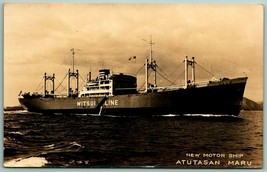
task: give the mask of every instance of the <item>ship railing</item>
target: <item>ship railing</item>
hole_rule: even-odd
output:
[[[86,89],[94,90],[103,89],[108,89],[113,86],[110,84],[99,84],[101,85],[91,86],[86,85],[86,87],[85,85]],[[107,88],[104,88],[105,87]]]
[[[172,85],[174,86],[161,87],[157,87],[158,91],[169,91],[178,90],[184,88],[184,86],[178,85]]]
[[[196,87],[204,87],[208,85],[208,81],[200,81],[202,82],[198,82],[194,84]]]
[[[64,98],[69,96],[66,94],[57,94],[53,96],[55,96],[55,98]]]
[[[184,89],[184,85],[174,85],[173,86],[161,87],[157,87],[149,88],[147,89],[153,92],[154,91],[158,92],[169,91],[170,91],[182,89]],[[138,92],[142,93],[147,91],[144,89],[138,89]]]
[[[105,93],[91,93],[93,94],[88,95],[90,94],[80,95],[78,96],[80,97],[105,97],[114,96],[112,94],[108,93],[109,94]]]
[[[158,90],[166,91],[167,90],[172,90],[183,89],[186,87],[183,85],[171,85],[173,86],[161,87],[157,87]],[[193,84],[191,84],[193,86],[200,87],[204,87],[208,85],[208,81],[203,81]],[[190,83],[189,85],[190,87]]]

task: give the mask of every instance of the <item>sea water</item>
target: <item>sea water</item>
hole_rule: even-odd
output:
[[[228,117],[221,115],[216,116],[200,115],[188,115],[182,116],[170,114],[162,116],[142,117],[125,117],[103,116],[87,114],[73,114],[69,115],[57,114],[46,115],[37,113],[32,113],[24,111],[10,111],[4,113],[4,167],[97,167],[101,168],[110,167],[115,167],[119,168],[124,167],[165,168],[261,168],[263,164],[263,112],[254,112],[242,111],[239,117]]]

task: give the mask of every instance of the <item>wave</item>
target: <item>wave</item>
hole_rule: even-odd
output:
[[[72,146],[76,146],[82,148],[83,148],[85,147],[81,145],[76,142],[70,142],[69,144],[72,148]]]
[[[53,149],[54,149],[55,144],[52,144],[44,146],[44,148]]]
[[[42,115],[42,113],[32,112],[30,112],[26,110],[19,110],[15,111],[4,111],[4,115]]]
[[[5,116],[6,115],[13,114],[26,114],[30,113],[26,110],[16,110],[12,111],[4,111]]]
[[[160,116],[167,117],[173,117],[180,116],[182,115],[172,114],[165,114],[167,115],[162,115]]]
[[[237,116],[232,115],[216,114],[167,114],[165,115],[160,115],[163,117],[233,117],[233,118]]]
[[[96,114],[76,114],[74,115],[83,116],[100,116],[102,115]]]
[[[231,117],[235,118],[237,116],[231,115],[217,114],[185,114],[181,116],[186,116],[191,117],[189,116],[200,117]]]
[[[43,146],[45,148],[45,152],[42,153],[55,152],[69,152],[73,151],[76,152],[85,148],[85,147],[78,143],[74,141],[75,142],[63,143],[55,143]]]
[[[25,135],[23,133],[16,131],[17,132],[13,131],[15,132],[10,132],[7,134],[20,135]]]
[[[23,158],[25,159],[20,158],[12,160],[5,162],[4,163],[4,167],[42,167],[49,163],[48,162],[45,158],[41,157],[30,157],[28,158]]]

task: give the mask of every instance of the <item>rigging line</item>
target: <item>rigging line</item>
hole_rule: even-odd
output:
[[[212,76],[214,76],[214,74],[213,74],[205,69],[206,68],[201,67],[198,63],[194,63],[198,65],[196,66],[198,66],[203,70]]]
[[[82,80],[83,81],[85,82],[85,80],[82,76],[81,74],[80,77]]]
[[[39,88],[41,85],[43,81],[42,79],[41,81],[38,85],[35,91],[36,92],[37,92],[42,88]]]
[[[184,70],[177,78],[175,81],[175,84],[177,82],[182,75],[184,75]]]
[[[161,73],[157,72],[159,75],[172,84],[175,85],[174,83],[167,78],[162,75]]]
[[[59,84],[57,88],[56,87],[55,92],[61,85],[66,91],[67,89],[63,86],[62,85],[63,81],[64,81],[68,74],[68,72],[63,79]]]
[[[68,89],[64,86],[60,84],[62,84],[62,82],[60,83],[57,81],[59,84],[59,85],[55,90],[55,91],[61,86],[63,89],[64,90],[66,91]]]
[[[184,62],[180,64],[167,76],[169,77],[175,73],[177,69],[179,69],[184,63]]]
[[[157,65],[157,69],[158,69],[167,77],[169,76]]]
[[[145,84],[145,81],[140,88],[137,90],[140,91]]]
[[[145,65],[145,64],[136,72],[135,76],[142,70]]]
[[[81,74],[80,77],[82,79],[83,83],[82,83],[84,86],[86,82],[85,80],[82,76]],[[80,85],[81,85],[81,84],[80,84]]]
[[[62,90],[61,88],[60,93],[64,92],[62,91],[67,91],[67,88],[63,86],[62,85]]]
[[[140,88],[137,90],[140,91],[145,84],[145,81]],[[151,75],[152,71],[148,71],[150,72],[148,75],[148,79],[150,75]]]

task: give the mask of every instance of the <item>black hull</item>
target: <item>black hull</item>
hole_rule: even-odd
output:
[[[96,97],[52,98],[19,98],[20,103],[30,111],[34,112],[49,113],[61,113],[68,114],[72,113],[91,114],[111,115],[122,116],[149,116],[154,115],[177,114],[221,114],[238,116],[240,112],[245,87],[247,78],[245,77],[219,82],[221,83],[211,83],[205,86],[199,87],[191,87],[191,88],[148,93],[143,93],[124,95],[120,95],[108,97]]]

